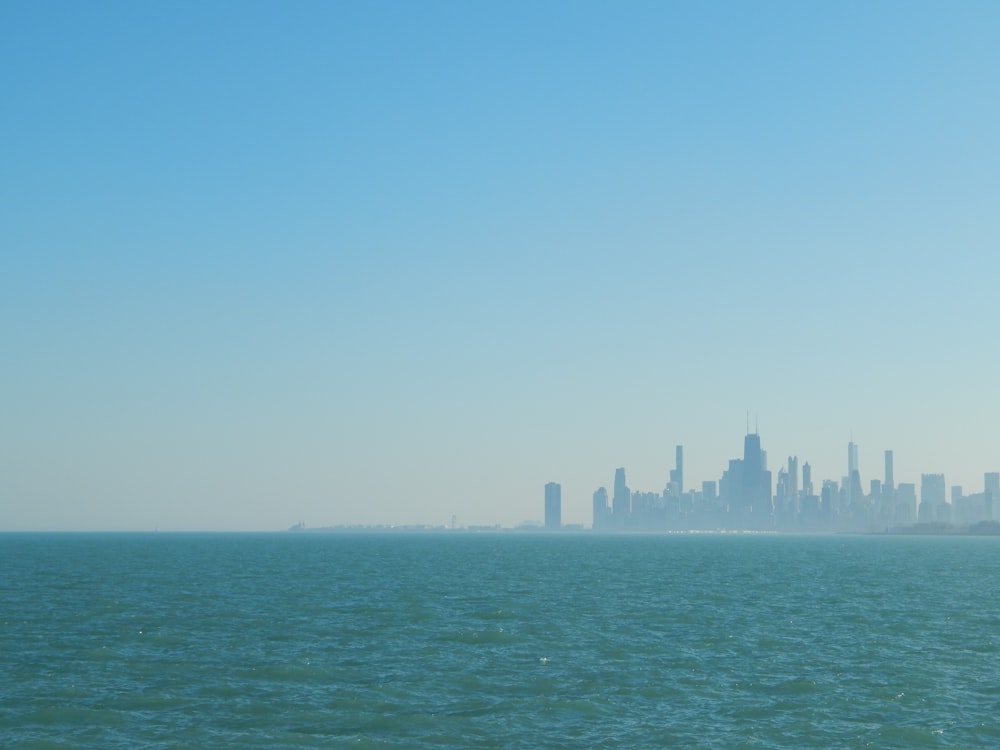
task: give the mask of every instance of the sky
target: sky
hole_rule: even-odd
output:
[[[591,494],[624,466],[632,490],[662,491],[678,444],[685,445],[685,484],[717,479],[741,450],[749,413],[775,474],[790,454],[812,464],[814,481],[845,475],[849,440],[858,444],[862,481],[881,477],[883,450],[894,449],[896,483],[936,472],[976,493],[986,471],[1000,471],[997,322],[1000,317],[1000,4],[993,2],[295,2],[8,2],[0,13],[0,530],[281,530],[293,524],[515,524],[543,517],[543,484],[561,482],[564,523],[591,523]]]

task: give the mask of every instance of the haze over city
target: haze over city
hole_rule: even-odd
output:
[[[729,460],[718,481],[708,480],[694,486],[686,479],[684,446],[675,446],[674,463],[662,491],[629,487],[625,466],[616,468],[611,489],[601,485],[592,495],[592,530],[607,532],[636,531],[718,531],[725,530],[814,532],[957,533],[1000,534],[1000,472],[986,472],[978,489],[948,484],[944,473],[921,473],[919,483],[896,480],[894,451],[885,450],[882,474],[862,479],[857,443],[848,442],[843,476],[839,479],[815,477],[810,463],[789,455],[773,472],[760,434],[748,428],[741,454]],[[561,483],[548,481],[544,488],[544,529],[553,531],[580,526],[563,524]]]
[[[9,2],[0,6],[0,139],[0,530],[279,530],[293,524],[513,524],[541,519],[544,483],[562,484],[562,523],[591,525],[591,494],[626,466],[632,488],[662,491],[681,443],[689,485],[719,480],[727,460],[742,453],[748,409],[776,471],[788,455],[810,463],[815,481],[844,475],[846,444],[855,442],[862,479],[882,477],[884,450],[894,450],[896,482],[919,483],[924,472],[981,493],[984,473],[1000,471],[997,326],[1000,267],[1000,4],[987,2],[703,3],[41,3]]]

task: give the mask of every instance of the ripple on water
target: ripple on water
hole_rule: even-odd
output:
[[[347,536],[49,537],[23,534],[0,546],[0,570],[20,585],[3,588],[5,609],[0,624],[0,747],[151,748],[223,746],[256,748],[489,746],[494,747],[1000,747],[1000,628],[1000,545],[991,540],[809,537]]]

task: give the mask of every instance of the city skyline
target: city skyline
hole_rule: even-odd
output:
[[[746,433],[742,458],[731,459],[717,480],[703,480],[699,489],[685,490],[683,482],[684,446],[675,445],[675,463],[662,490],[634,489],[628,486],[625,466],[614,470],[612,501],[604,485],[592,492],[592,529],[604,531],[645,531],[724,528],[758,530],[806,530],[877,531],[933,524],[969,526],[982,521],[1000,521],[1000,471],[986,470],[978,488],[948,482],[945,473],[920,473],[919,482],[896,481],[894,450],[883,450],[883,474],[868,477],[868,490],[863,487],[856,442],[848,441],[845,471],[839,479],[823,478],[815,483],[811,464],[798,456],[790,454],[775,472],[768,468],[767,451],[763,449],[759,432]],[[545,485],[545,529],[556,529],[561,512],[561,484],[551,481]]]
[[[944,472],[951,483],[975,487],[1000,454],[996,332],[1000,227],[1000,3],[885,0],[877,3],[711,2],[320,3],[42,4],[15,0],[0,4],[0,85],[6,94],[0,160],[0,530],[274,530],[293,524],[517,524],[540,517],[539,487],[562,478],[562,524],[589,523],[593,491],[624,465],[635,487],[660,489],[684,444],[679,482],[691,490],[736,455],[748,408],[774,456],[809,457],[815,482],[843,475],[845,442],[856,441],[860,477],[870,476],[892,446],[897,480]]]

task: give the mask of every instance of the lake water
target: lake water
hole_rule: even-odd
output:
[[[725,535],[606,536],[583,534],[410,534],[356,535],[290,533],[267,535],[0,535],[0,748],[286,748],[381,747],[615,748],[1000,747],[1000,538]]]

